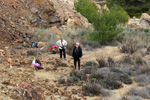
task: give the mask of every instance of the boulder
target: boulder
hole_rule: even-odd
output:
[[[6,58],[6,61],[11,64],[13,64],[13,60],[10,58]]]
[[[75,25],[78,27],[82,27],[82,23],[80,19],[77,17],[75,17],[74,20]]]
[[[142,13],[141,18],[141,19],[148,20],[150,21],[150,16],[146,13]]]
[[[73,18],[69,18],[67,21],[67,28],[73,28],[82,27],[83,25],[81,19],[79,17],[75,17]]]
[[[73,28],[75,26],[74,22],[75,24],[74,19],[69,18],[67,21],[67,28],[70,29],[68,28]]]
[[[150,23],[147,21],[143,19],[141,19],[139,23],[140,25],[146,27],[150,27]]]
[[[0,48],[0,52],[4,53],[3,52],[5,51],[1,49]]]
[[[60,19],[59,18],[55,16],[51,16],[50,19],[50,23],[60,22]]]
[[[103,6],[103,10],[104,9],[108,11],[109,9],[106,4]]]
[[[49,31],[57,35],[62,35],[62,32],[55,26],[53,27],[52,27],[48,30],[51,30]]]

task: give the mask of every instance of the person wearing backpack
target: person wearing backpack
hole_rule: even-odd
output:
[[[63,53],[64,58],[66,61],[66,50],[65,50],[67,45],[67,41],[66,41],[61,37],[62,38],[55,43],[59,46],[60,56],[61,61],[62,59],[62,51]]]
[[[72,57],[73,55],[74,61],[74,66],[76,70],[76,64],[78,61],[78,70],[80,70],[80,61],[82,57],[82,49],[77,41],[75,48],[74,46]]]

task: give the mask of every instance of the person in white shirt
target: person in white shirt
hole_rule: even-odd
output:
[[[60,59],[62,59],[62,51],[63,53],[64,58],[66,61],[66,54],[65,50],[67,45],[67,41],[66,41],[61,37],[62,38],[55,43],[59,46],[60,55]]]

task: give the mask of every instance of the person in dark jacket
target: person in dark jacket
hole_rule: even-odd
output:
[[[74,59],[74,66],[76,70],[76,64],[78,61],[78,70],[80,70],[80,60],[82,56],[82,50],[79,44],[80,43],[76,43],[76,45],[73,50],[73,54],[72,55]]]

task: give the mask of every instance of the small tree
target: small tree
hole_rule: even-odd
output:
[[[121,34],[122,29],[121,24],[122,24],[128,21],[128,16],[126,12],[120,7],[116,5],[115,5],[108,10],[110,11],[103,10],[103,13],[101,14],[97,14],[97,16],[94,21],[93,24],[93,25],[95,29],[97,31],[91,34],[90,35],[90,36],[92,40],[96,40],[102,43],[104,43],[112,41],[114,37],[118,35],[120,32]]]
[[[121,25],[122,24],[128,21],[129,18],[128,15],[124,9],[119,6],[115,5],[111,6],[108,11],[104,9],[102,9],[102,13],[101,15],[97,8],[95,3],[94,3],[90,0],[77,0],[79,1],[75,2],[75,9],[88,19],[90,23],[92,23],[95,29],[95,32],[91,33],[89,33],[86,35],[88,39],[94,40],[95,41],[99,41],[100,43],[104,43],[112,41],[114,37],[118,35],[122,30]]]
[[[75,1],[74,6],[75,4],[75,9],[88,19],[88,20],[91,24],[93,21],[93,16],[95,16],[95,15],[98,10],[98,9],[95,4],[95,3],[90,0],[77,0],[79,1]]]

